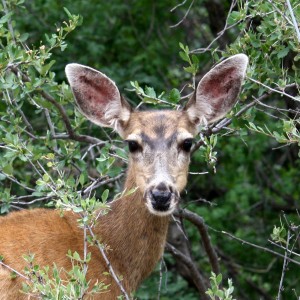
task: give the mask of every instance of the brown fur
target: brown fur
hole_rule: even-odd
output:
[[[125,139],[131,140],[139,145],[139,151],[134,151],[130,154],[125,189],[137,188],[136,192],[112,202],[108,214],[100,216],[92,230],[99,240],[110,248],[106,254],[116,274],[123,277],[122,283],[128,294],[136,290],[139,285],[152,271],[163,252],[168,228],[169,218],[178,203],[180,193],[186,185],[190,158],[189,151],[182,148],[182,144],[196,134],[198,125],[214,121],[224,116],[235,103],[247,65],[247,56],[240,54],[227,59],[209,72],[198,85],[196,93],[183,111],[153,111],[141,112],[133,111],[129,105],[121,96],[114,82],[102,73],[91,68],[75,64],[67,65],[66,72],[76,100],[83,114],[90,120],[98,125],[112,127]],[[12,213],[0,219],[0,253],[4,258],[5,264],[22,273],[26,264],[21,255],[30,253],[35,255],[35,262],[42,267],[56,265],[67,270],[71,268],[70,260],[66,256],[68,250],[76,251],[83,257],[84,240],[82,231],[77,224],[78,215],[68,211],[61,217],[57,210],[36,209]],[[88,266],[87,279],[92,282],[101,281],[110,285],[110,292],[97,295],[95,299],[109,300],[117,298],[121,293],[120,288],[110,276],[102,274],[109,271],[96,246],[89,246],[88,250],[93,255]],[[0,300],[26,299],[30,297],[19,292],[23,278],[19,277],[11,279],[10,272],[7,268],[0,266]],[[223,86],[226,75],[231,85]],[[162,196],[167,193],[169,197]],[[209,92],[213,87],[213,93]]]
[[[147,180],[151,177],[151,161],[148,171],[145,167],[145,162],[137,162],[132,157],[124,189],[129,190],[138,186],[138,190],[131,195],[115,201],[111,203],[111,209],[108,214],[100,217],[93,231],[100,241],[109,246],[108,257],[116,273],[124,278],[122,282],[127,292],[131,293],[138,287],[142,280],[150,274],[163,252],[169,221],[169,216],[162,217],[151,214],[145,205],[143,194]],[[63,268],[67,270],[71,268],[70,260],[66,256],[68,250],[76,251],[83,257],[83,231],[78,226],[77,220],[79,216],[71,212],[65,212],[62,218],[57,210],[36,209],[12,213],[0,219],[0,235],[1,239],[0,254],[5,258],[4,263],[22,273],[26,264],[22,256],[30,253],[35,254],[35,262],[41,266],[56,264],[59,268]],[[174,127],[176,123],[176,130],[195,132],[195,128],[190,124],[184,112],[168,111],[134,112],[127,127],[124,131],[126,136],[132,133],[146,134],[160,144],[174,132]],[[87,279],[103,281],[110,284],[109,293],[99,294],[99,299],[114,299],[121,294],[120,289],[110,276],[104,276],[103,272],[108,270],[98,249],[91,245],[88,249],[92,254],[92,260],[88,267]],[[27,299],[26,295],[20,294],[22,278],[10,279],[10,271],[0,267],[0,299]],[[185,187],[189,161],[188,156],[185,164],[173,172],[178,178],[176,186],[179,191]],[[164,134],[160,138],[157,134],[157,127],[164,128]],[[142,176],[146,181],[141,181]],[[4,293],[9,290],[9,294]]]

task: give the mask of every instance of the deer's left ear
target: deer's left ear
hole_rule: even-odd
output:
[[[243,54],[237,54],[225,60],[216,66],[205,75],[199,83],[197,88],[194,94],[187,104],[184,109],[187,113],[190,120],[197,125],[212,123],[224,117],[229,110],[233,107],[237,100],[246,71],[248,61],[248,57]]]

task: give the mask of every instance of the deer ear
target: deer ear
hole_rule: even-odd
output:
[[[225,116],[228,111],[233,107],[237,100],[246,71],[248,61],[248,57],[243,54],[237,54],[225,60],[216,66],[205,75],[199,83],[197,88],[194,94],[187,104],[184,109],[187,113],[190,120],[196,125],[203,124],[203,125],[214,122]]]
[[[122,136],[122,128],[130,118],[131,108],[129,104],[122,98],[118,89],[114,82],[104,74],[89,67],[73,63],[66,66],[65,71],[76,101],[81,112],[91,121],[98,125],[112,128],[119,132]]]

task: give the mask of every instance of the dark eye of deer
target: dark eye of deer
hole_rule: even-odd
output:
[[[132,153],[137,151],[141,149],[141,147],[137,142],[132,140],[129,140],[127,141],[128,145],[129,151]]]
[[[189,138],[190,139],[185,139],[181,145],[181,147],[184,151],[189,152],[191,149],[193,143],[193,139]]]

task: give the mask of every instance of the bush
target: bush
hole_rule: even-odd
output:
[[[296,1],[238,1],[234,6],[228,1],[204,1],[185,3],[175,8],[177,1],[165,1],[153,4],[148,1],[133,1],[130,6],[123,2],[92,3],[64,1],[63,5],[53,0],[28,2],[12,0],[2,2],[2,14],[0,20],[1,47],[0,62],[1,120],[0,143],[1,147],[0,168],[0,213],[5,214],[12,210],[44,206],[81,212],[83,224],[89,224],[92,211],[97,207],[106,208],[106,200],[119,192],[126,162],[126,151],[117,136],[95,128],[74,109],[73,99],[63,73],[64,65],[72,60],[100,69],[116,80],[133,102],[146,104],[173,107],[182,105],[194,88],[199,72],[204,74],[214,61],[238,53],[249,55],[250,65],[239,103],[229,115],[219,123],[203,129],[196,143],[187,193],[183,196],[185,209],[178,212],[188,239],[181,237],[179,246],[170,237],[165,260],[169,275],[158,269],[136,294],[139,299],[154,299],[158,293],[162,299],[170,299],[176,292],[186,299],[197,299],[199,295],[198,283],[191,271],[184,271],[184,262],[178,251],[194,266],[207,290],[212,269],[216,273],[222,272],[224,279],[233,278],[234,297],[241,299],[297,298],[300,292],[295,279],[299,277],[299,228],[298,201],[300,190],[296,180],[299,176],[299,109],[300,7]],[[217,263],[209,248],[221,259]]]

